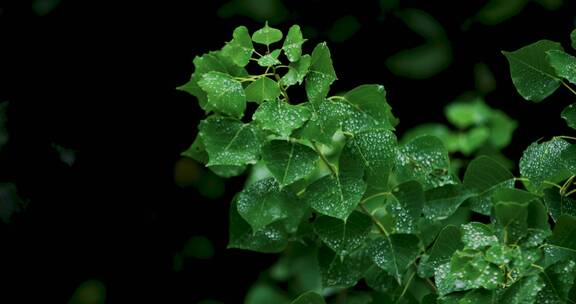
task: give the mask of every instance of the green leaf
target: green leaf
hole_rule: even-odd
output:
[[[576,103],[573,103],[568,106],[562,111],[561,116],[566,122],[569,127],[573,129],[576,129]]]
[[[346,221],[331,217],[325,216],[319,216],[314,223],[314,231],[327,246],[341,256],[345,256],[352,252],[363,244],[367,237],[372,227],[372,222],[370,217],[359,212],[352,212]]]
[[[280,56],[281,50],[279,49],[273,51],[269,54],[267,54],[258,59],[258,65],[262,66],[263,67],[268,67],[282,63],[278,60],[279,54]]]
[[[290,62],[295,62],[299,60],[301,56],[302,52],[301,45],[307,40],[303,38],[299,25],[293,25],[289,30],[284,42],[282,49],[283,49],[287,57]]]
[[[368,270],[365,275],[365,279],[367,286],[379,292],[386,293],[398,289],[398,283],[394,277],[390,275],[385,271],[373,264]]]
[[[494,218],[495,226],[502,240],[507,244],[514,244],[527,233],[528,225],[527,223],[528,215],[527,205],[511,202],[501,202],[494,205]]]
[[[322,281],[323,288],[332,287],[338,287],[345,288],[355,286],[370,266],[371,262],[368,256],[368,252],[365,248],[361,248],[344,257],[338,255],[328,248],[323,246],[319,248],[318,259]]]
[[[262,77],[248,85],[245,90],[246,98],[249,101],[254,101],[258,103],[265,101],[276,101],[279,96],[280,96],[281,92],[280,88],[277,82],[267,77]]]
[[[466,248],[475,250],[494,245],[498,244],[498,239],[490,227],[484,224],[477,222],[471,222],[467,224],[461,226],[462,232],[462,240]]]
[[[544,287],[544,284],[541,279],[537,276],[527,276],[518,281],[511,286],[506,289],[502,295],[499,303],[539,303],[535,301],[538,294]]]
[[[208,163],[208,155],[206,151],[200,135],[198,134],[195,139],[191,146],[186,150],[181,153],[181,156],[183,156],[191,158],[195,160],[200,163],[204,164]]]
[[[387,203],[386,208],[387,213],[391,216],[393,224],[394,233],[416,233],[418,221],[420,219],[425,199],[422,187],[417,181],[407,181],[395,187],[392,192],[393,195],[391,200]]]
[[[551,186],[543,182],[558,182],[569,176],[569,174],[564,165],[562,159],[562,152],[571,145],[562,139],[555,138],[549,141],[541,143],[532,143],[524,152],[520,160],[519,166],[521,175],[529,179],[533,191],[539,192],[542,188]]]
[[[549,212],[551,217],[555,222],[561,215],[568,214],[566,215],[576,216],[576,200],[566,196],[560,194],[558,189],[554,188],[544,189],[544,194],[543,199]]]
[[[243,67],[247,65],[251,57],[254,50],[251,38],[247,28],[244,26],[239,26],[234,30],[233,35],[233,40],[227,43],[222,50],[222,54],[230,58],[234,64]]]
[[[332,147],[332,138],[335,132],[340,129],[342,122],[350,113],[348,107],[342,103],[334,102],[327,100],[323,100],[315,106],[308,104],[310,111],[311,109],[312,114],[309,120],[300,130],[295,132],[295,137],[325,144]]]
[[[436,268],[443,264],[450,262],[451,257],[456,251],[460,250],[464,247],[464,243],[461,240],[461,236],[460,229],[452,225],[448,225],[442,229],[429,252],[421,258],[418,269],[418,274],[422,277],[432,277]]]
[[[484,124],[491,118],[492,110],[485,104],[483,100],[478,98],[470,102],[454,102],[445,107],[444,112],[447,120],[461,130],[472,126]]]
[[[200,123],[199,128],[199,134],[204,144],[209,157],[207,167],[220,165],[229,166],[241,166],[247,164],[255,163],[260,153],[259,142],[250,124],[245,124],[240,121],[234,119],[215,116],[211,116]]]
[[[472,161],[468,166],[464,176],[463,184],[473,193],[480,195],[492,190],[502,184],[514,179],[514,177],[507,169],[491,158],[484,156],[480,156]]]
[[[490,136],[490,132],[488,128],[483,126],[481,127],[477,127],[471,128],[468,132],[459,134],[458,137],[459,150],[465,155],[469,155],[481,147],[486,143]]]
[[[452,292],[466,290],[482,288],[491,290],[495,289],[504,283],[504,273],[495,265],[484,260],[481,253],[477,253],[473,254],[468,252],[458,251],[452,256],[451,261],[436,268],[435,275],[437,290],[440,295],[445,295]]]
[[[239,166],[219,165],[215,165],[213,166],[208,167],[210,170],[216,174],[221,177],[227,178],[242,175],[246,169],[246,166]]]
[[[553,50],[563,50],[559,43],[546,40],[542,40],[512,52],[502,52],[509,61],[512,80],[517,90],[522,97],[530,101],[539,102],[554,92],[560,85],[560,78],[556,77],[554,69],[549,64],[546,59],[546,52]]]
[[[570,35],[571,39],[571,45],[573,49],[576,49],[576,29],[572,31]]]
[[[498,110],[493,110],[490,125],[490,141],[497,149],[501,149],[509,145],[512,139],[513,134],[518,125],[516,121],[513,120],[503,112]]]
[[[198,82],[199,87],[206,92],[208,100],[207,105],[210,109],[215,111],[239,118],[243,116],[246,105],[246,97],[241,83],[233,79],[229,74],[213,71],[205,74],[202,77]]]
[[[371,129],[380,129],[393,130],[399,120],[393,116],[391,109],[386,99],[386,92],[384,86],[380,85],[361,85],[348,92],[343,96],[337,96],[333,97],[350,105],[353,111],[353,115],[344,122],[344,131],[355,133]]]
[[[400,147],[397,154],[396,168],[397,177],[399,182],[413,179],[421,183],[425,189],[433,188],[454,183],[453,177],[449,174],[449,162],[448,153],[442,142],[437,137],[427,135],[415,138],[403,146]]]
[[[371,130],[354,135],[346,144],[342,153],[349,153],[352,158],[356,159],[365,172],[365,180],[370,188],[368,195],[375,192],[388,190],[388,178],[393,168],[397,144],[395,135],[391,132],[386,130]]]
[[[337,176],[327,175],[309,185],[304,195],[304,199],[310,207],[322,214],[344,220],[346,220],[357,206],[361,199],[366,189],[366,183],[360,178],[355,176],[351,176],[343,174]]]
[[[270,284],[262,283],[258,282],[251,287],[246,296],[243,303],[246,304],[267,304],[271,302],[277,304],[288,304],[289,300],[286,296],[283,291],[276,287]]]
[[[307,107],[300,105],[292,105],[283,101],[275,100],[271,101],[265,102],[259,106],[253,116],[253,120],[257,122],[262,129],[269,130],[285,138],[289,137],[295,129],[297,129],[304,125],[311,117],[311,112]]]
[[[423,209],[423,214],[427,219],[436,220],[441,220],[447,218],[455,212],[465,200],[473,195],[466,190],[463,185],[454,185],[450,184],[428,190],[425,193],[426,200]]]
[[[238,196],[237,203],[238,212],[251,227],[253,231],[258,232],[270,224],[283,219],[289,219],[291,223],[287,229],[293,233],[297,228],[301,218],[306,210],[306,206],[293,194],[284,189],[281,189],[279,184],[272,178],[268,178],[259,181],[252,184],[240,192]]]
[[[301,56],[299,60],[289,64],[289,68],[287,73],[281,78],[280,83],[286,87],[302,83],[309,70],[311,63],[311,59],[310,55],[305,55]]]
[[[326,43],[319,43],[312,52],[311,63],[308,74],[307,73],[305,86],[308,100],[313,103],[317,103],[323,100],[327,95],[331,84],[337,79],[336,74],[332,65],[331,55]]]
[[[563,261],[555,264],[547,268],[544,272],[540,274],[541,280],[546,283],[544,287],[538,294],[537,299],[537,303],[556,303],[560,304],[567,303],[573,303],[573,301],[567,302],[567,300],[571,300],[574,298],[569,298],[568,294],[574,282],[576,275],[576,263],[573,259],[568,261]]]
[[[260,29],[253,33],[252,38],[252,40],[256,43],[263,44],[268,46],[273,43],[280,41],[283,37],[283,35],[281,31],[277,29],[268,26],[268,23],[266,22],[264,27]]]
[[[566,260],[576,260],[576,217],[565,215],[561,215],[557,220],[556,225],[554,228],[552,235],[548,240],[547,244],[543,248],[545,255],[545,265],[551,265],[559,261]]]
[[[372,241],[370,246],[373,262],[379,267],[395,278],[399,284],[401,283],[403,274],[416,259],[420,253],[419,240],[415,235],[407,234],[393,234],[386,237],[380,237]]]
[[[315,292],[309,291],[305,293],[304,293],[298,297],[298,298],[291,302],[291,304],[324,304],[326,303],[323,298],[322,296]]]
[[[498,304],[497,292],[493,290],[480,289],[476,289],[469,292],[457,303],[460,304]]]
[[[566,79],[572,83],[576,84],[576,57],[573,56],[560,50],[553,50],[546,52],[549,63],[554,69],[557,76],[561,77]]]
[[[282,252],[285,248],[288,240],[288,234],[285,227],[281,222],[277,222],[270,225],[259,231],[254,232],[249,225],[238,213],[235,199],[230,206],[230,215],[229,238],[228,248],[236,248],[268,253]]]
[[[200,107],[207,112],[209,112],[213,110],[208,103],[208,98],[206,92],[203,91],[198,84],[203,75],[209,72],[214,71],[225,73],[235,76],[242,76],[246,74],[246,70],[228,62],[227,58],[219,52],[212,52],[200,56],[196,56],[193,61],[195,68],[194,72],[191,77],[190,81],[176,89],[187,92],[198,99]]]
[[[319,158],[315,151],[308,147],[297,143],[278,140],[274,140],[262,147],[262,157],[267,167],[275,178],[279,182],[281,186],[286,186],[310,175],[316,169],[316,165]]]

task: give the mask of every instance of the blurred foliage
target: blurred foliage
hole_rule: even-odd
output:
[[[281,0],[231,0],[231,1],[221,6],[217,14],[222,18],[229,18],[237,15],[246,16],[260,22],[268,21],[272,24],[278,23],[284,21],[288,16],[288,11]]]
[[[192,260],[208,260],[213,258],[215,253],[215,249],[212,241],[205,236],[197,235],[189,238],[183,245],[181,250],[176,253],[173,257],[173,269],[176,273],[182,271],[188,261]]]
[[[510,144],[514,130],[517,128],[517,123],[503,112],[499,110],[490,108],[483,99],[478,97],[470,99],[463,98],[447,105],[443,111],[449,123],[455,127],[455,130],[445,125],[437,123],[424,124],[411,129],[406,132],[400,141],[406,143],[417,137],[425,135],[432,135],[438,137],[444,144],[450,153],[458,153],[462,155],[467,159],[474,156],[487,155],[497,160],[507,168],[511,168],[515,165],[499,152],[504,148]],[[462,160],[456,159],[453,154],[453,163],[452,168],[457,172],[463,164]]]
[[[198,191],[200,195],[209,199],[216,199],[222,197],[225,191],[225,186],[222,178],[218,176],[214,173],[201,167],[194,160],[184,157],[176,162],[174,170],[174,180],[177,185],[184,188],[189,187],[193,187]]]
[[[79,285],[74,292],[68,304],[102,304],[106,303],[106,287],[101,281],[97,280],[88,280]]]
[[[7,122],[7,116],[8,102],[4,102],[0,103],[0,150],[3,150],[2,149],[8,141],[9,140],[9,136],[6,124]]]
[[[11,183],[0,183],[0,218],[4,223],[8,223],[11,217],[14,213],[19,211],[24,206],[24,202],[18,194],[17,189],[15,184]]]
[[[489,0],[486,5],[481,8],[475,17],[480,23],[487,25],[496,25],[505,21],[519,14],[529,2],[535,2],[541,5],[546,9],[551,10],[558,10],[563,4],[563,0]]]
[[[355,16],[347,15],[336,20],[332,25],[328,32],[328,36],[331,41],[336,42],[343,42],[349,39],[356,34],[356,33],[361,27],[359,20]]]
[[[406,9],[398,12],[398,17],[413,31],[425,39],[425,43],[419,46],[409,49],[403,50],[391,56],[386,60],[386,64],[393,73],[400,76],[417,79],[421,79],[428,78],[442,71],[449,66],[452,60],[452,52],[449,39],[440,23],[433,17],[424,11],[415,9]]]
[[[61,2],[61,0],[33,0],[32,5],[32,11],[39,16],[43,16],[47,15],[53,11],[58,7]]]

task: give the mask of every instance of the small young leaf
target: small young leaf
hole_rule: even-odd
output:
[[[395,278],[399,284],[401,283],[403,274],[416,259],[420,253],[419,240],[415,235],[407,234],[394,234],[387,237],[380,237],[372,241],[370,246],[372,254],[372,259],[377,266],[386,271]]]
[[[290,62],[295,62],[299,60],[301,56],[302,52],[301,45],[307,40],[303,38],[299,25],[293,25],[289,30],[284,42],[283,47],[282,47],[287,57]]]
[[[361,199],[366,189],[366,184],[360,177],[352,176],[347,176],[342,173],[337,176],[327,175],[316,181],[308,187],[305,193],[304,198],[308,205],[318,212],[325,215],[337,218],[345,221],[357,206]]]
[[[246,98],[249,101],[253,101],[259,103],[266,101],[274,101],[280,96],[281,92],[280,88],[277,82],[267,77],[262,77],[248,85],[245,90]]]
[[[560,50],[553,50],[546,52],[549,63],[554,69],[556,73],[556,75],[566,79],[572,83],[576,84],[576,57],[573,56]]]
[[[272,178],[268,178],[257,182],[247,187],[238,194],[237,205],[238,212],[251,227],[254,232],[258,232],[270,224],[283,219],[287,219],[294,220],[297,224],[289,228],[289,230],[296,230],[299,221],[305,210],[305,205],[302,204],[295,195],[284,189],[281,189],[279,184]]]
[[[230,215],[229,238],[228,248],[236,248],[268,253],[280,252],[285,249],[288,239],[288,233],[287,233],[284,225],[280,222],[274,223],[257,232],[253,232],[249,224],[238,214],[236,202],[234,199],[230,207]]]
[[[311,59],[310,55],[305,55],[301,56],[299,60],[295,62],[290,63],[289,66],[288,72],[281,78],[280,83],[286,87],[302,83],[309,70],[311,63]]]
[[[318,252],[318,259],[322,281],[323,288],[332,287],[338,287],[345,288],[355,286],[371,265],[370,259],[368,256],[369,252],[363,247],[344,257],[338,255],[326,247],[322,246]]]
[[[450,173],[448,153],[442,142],[437,137],[425,135],[414,139],[399,148],[397,155],[396,168],[397,177],[399,182],[414,179],[421,183],[425,189],[427,189],[455,183]]]
[[[573,216],[576,216],[576,200],[566,196],[560,194],[557,188],[549,188],[544,190],[544,194],[543,199],[549,212],[551,217],[555,222],[561,215],[565,214]]]
[[[208,166],[215,166],[219,165],[228,166],[240,166],[256,162],[260,152],[259,142],[250,124],[244,124],[240,121],[234,119],[215,116],[211,116],[199,124],[199,134],[204,144],[209,157]]]
[[[420,261],[418,270],[418,274],[422,277],[430,277],[434,275],[435,269],[441,265],[449,262],[454,252],[460,250],[464,247],[464,243],[462,243],[460,229],[452,225],[448,225],[441,231],[432,247],[427,255],[424,256]]]
[[[251,38],[247,28],[244,26],[239,26],[234,30],[233,35],[233,40],[227,43],[222,50],[223,55],[228,57],[237,65],[243,67],[247,65],[251,57],[254,50]]]
[[[541,143],[532,143],[524,152],[520,160],[519,166],[521,175],[528,178],[533,189],[538,192],[545,187],[550,187],[550,185],[544,183],[544,181],[551,182],[559,182],[570,175],[563,163],[562,158],[562,152],[571,145],[564,140],[555,138],[549,141]]]
[[[229,75],[224,73],[213,71],[205,74],[202,77],[198,82],[199,87],[206,92],[208,100],[207,103],[209,109],[232,116],[239,118],[243,116],[246,106],[246,97],[241,83],[235,80]]]
[[[349,153],[351,157],[359,160],[359,165],[363,167],[365,171],[365,179],[370,190],[367,195],[371,195],[374,192],[386,191],[388,188],[388,178],[393,168],[396,151],[396,137],[392,132],[385,130],[372,130],[357,134],[347,142],[342,153]]]
[[[500,286],[504,281],[504,274],[497,266],[486,261],[480,253],[472,254],[467,252],[457,251],[452,257],[451,261],[436,268],[435,277],[438,293],[444,295],[455,291],[459,291],[482,288],[491,290]]]
[[[560,85],[560,78],[556,75],[554,70],[549,64],[546,59],[546,52],[553,50],[563,50],[562,46],[558,43],[547,40],[542,40],[512,52],[503,52],[509,62],[512,80],[520,95],[525,99],[536,102],[540,102],[545,98],[553,93]]]
[[[266,22],[264,27],[260,29],[253,33],[252,38],[252,40],[256,43],[263,44],[268,46],[273,43],[280,41],[282,39],[283,35],[281,31],[277,29],[268,26],[268,23]]]
[[[279,54],[280,56],[281,51],[280,49],[272,51],[270,54],[267,54],[258,59],[258,64],[263,67],[268,67],[282,63],[278,60]]]
[[[319,216],[314,223],[314,230],[323,242],[340,256],[345,256],[352,252],[363,244],[367,237],[372,227],[372,220],[366,215],[359,212],[352,212],[345,222],[336,218],[325,216]]]
[[[305,87],[306,89],[308,100],[313,103],[317,103],[323,100],[327,96],[330,86],[337,78],[336,74],[332,65],[331,55],[326,43],[320,43],[313,50],[311,58],[311,64],[306,79]]]
[[[354,114],[344,122],[344,130],[348,132],[354,133],[372,129],[380,129],[393,130],[399,120],[393,116],[391,109],[386,99],[386,92],[384,86],[380,85],[361,85],[350,91],[338,99],[343,101],[349,104],[353,110]]]
[[[566,122],[569,127],[573,129],[576,129],[576,103],[573,103],[568,106],[562,111],[561,116]]]
[[[315,292],[309,291],[299,296],[298,298],[291,302],[291,304],[326,304],[322,296]]]
[[[267,143],[262,149],[262,157],[267,167],[275,178],[279,182],[281,186],[287,186],[298,180],[306,177],[311,174],[316,167],[316,164],[319,158],[316,152],[306,146],[297,143],[278,140]]]

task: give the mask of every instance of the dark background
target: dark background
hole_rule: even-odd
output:
[[[53,303],[65,303],[80,283],[89,279],[101,280],[106,287],[108,303],[133,303],[145,300],[158,303],[194,303],[207,297],[227,303],[239,303],[260,272],[275,261],[276,256],[226,249],[229,199],[242,186],[242,177],[226,181],[226,195],[216,200],[204,199],[195,189],[178,187],[174,181],[174,165],[195,136],[197,122],[204,116],[193,97],[174,88],[186,82],[193,70],[192,58],[221,47],[236,26],[244,24],[253,32],[263,24],[247,16],[220,18],[216,12],[225,1],[63,1],[52,10],[40,14],[31,9],[31,1],[19,1],[2,5],[0,17],[0,101],[9,101],[8,116],[9,143],[0,152],[0,181],[14,183],[27,206],[7,223],[0,223],[0,303],[22,303],[37,300]],[[529,2],[519,14],[496,25],[485,25],[470,19],[487,1],[400,1],[399,8],[417,8],[431,15],[443,26],[452,47],[452,63],[447,69],[427,79],[419,80],[396,76],[386,68],[385,59],[396,52],[422,43],[422,38],[412,31],[391,11],[382,10],[378,1],[342,1],[284,1],[287,13],[276,27],[286,31],[293,22],[316,30],[316,35],[304,45],[308,53],[317,42],[328,40],[338,78],[332,92],[350,89],[362,83],[380,83],[385,85],[394,113],[400,118],[399,133],[422,122],[443,121],[442,106],[464,92],[475,89],[473,65],[484,62],[493,72],[497,87],[485,97],[490,106],[502,109],[519,122],[512,145],[504,151],[512,159],[518,159],[527,144],[541,137],[568,133],[558,115],[563,107],[575,99],[562,88],[545,105],[524,102],[511,85],[507,63],[499,50],[513,50],[543,38],[561,42],[568,48],[569,33],[575,26],[576,2],[568,1],[557,10],[549,10],[536,3]],[[189,261],[181,272],[173,271],[173,256],[191,235],[206,235],[216,248],[214,259]],[[342,42],[330,41],[327,31],[334,20],[346,15],[354,15],[362,26],[352,37]],[[72,166],[63,163],[52,143],[78,152]]]

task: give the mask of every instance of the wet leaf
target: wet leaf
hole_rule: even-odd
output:
[[[372,220],[366,215],[359,212],[353,212],[346,221],[331,217],[325,216],[318,217],[314,223],[314,230],[323,242],[340,256],[345,256],[352,252],[363,244],[367,237],[372,227]]]
[[[310,175],[316,167],[317,162],[319,158],[316,152],[309,147],[293,142],[276,140],[268,143],[262,149],[262,157],[267,167],[275,178],[279,182],[281,186],[286,186]]]
[[[521,96],[528,100],[536,102],[540,102],[545,98],[553,93],[560,85],[560,78],[556,76],[555,71],[546,60],[546,52],[554,50],[563,50],[559,43],[546,40],[542,40],[512,52],[503,52],[510,64],[510,71],[513,83]]]

